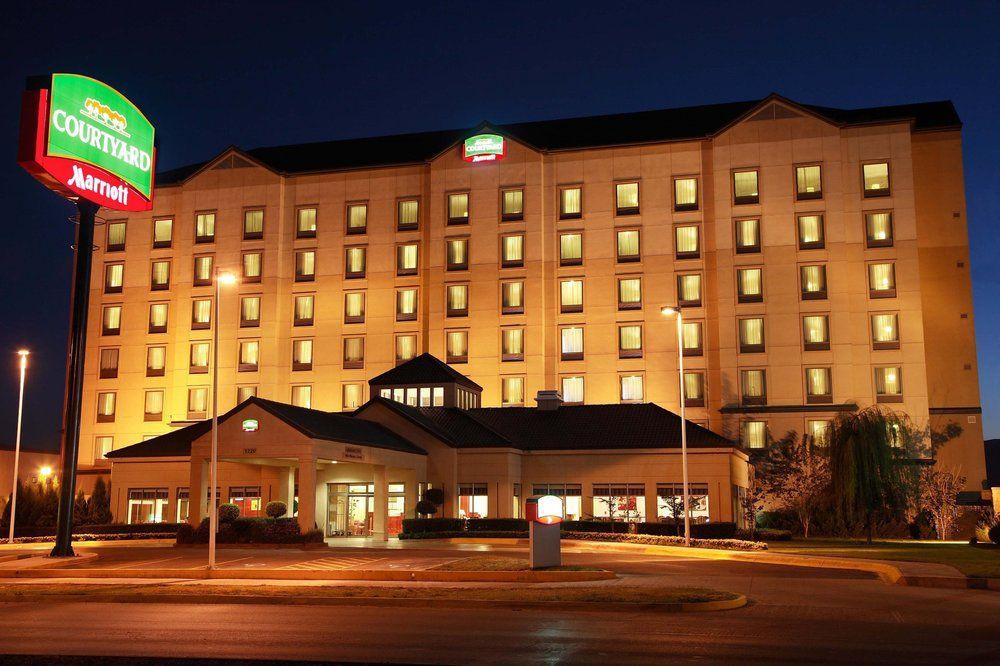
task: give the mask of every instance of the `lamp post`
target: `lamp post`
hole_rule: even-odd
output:
[[[210,510],[209,555],[208,569],[214,569],[216,564],[216,534],[218,526],[218,507],[216,501],[218,478],[218,423],[217,410],[219,335],[220,324],[219,317],[221,293],[223,284],[230,285],[235,284],[237,278],[232,273],[220,272],[216,268],[215,273],[215,287],[212,362],[213,367],[212,388],[212,415],[209,502]]]
[[[665,306],[660,310],[664,316],[676,315],[677,329],[678,355],[679,395],[681,426],[681,446],[684,520],[684,532],[685,546],[690,546],[690,524],[689,485],[687,451],[685,404],[685,393],[683,355],[683,317],[680,307]]]
[[[23,402],[27,362],[29,351],[21,348],[17,353],[19,357],[20,380],[15,443],[14,469],[13,471],[8,544],[13,544],[14,540],[16,505],[18,482],[18,474],[19,458],[22,424]]]

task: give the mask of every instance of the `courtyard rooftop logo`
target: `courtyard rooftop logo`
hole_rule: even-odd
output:
[[[480,134],[470,137],[464,141],[462,152],[462,159],[467,162],[477,163],[487,161],[497,161],[503,159],[506,154],[506,142],[503,136],[495,134]]]

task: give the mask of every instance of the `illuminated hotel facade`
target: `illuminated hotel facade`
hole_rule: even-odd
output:
[[[680,396],[676,320],[660,313],[663,306],[682,307],[687,418],[752,450],[792,430],[820,436],[839,412],[878,403],[908,413],[918,425],[960,424],[963,433],[940,450],[939,459],[962,468],[968,491],[980,491],[985,477],[959,120],[950,102],[852,110],[806,106],[774,95],[751,102],[248,150],[229,149],[206,163],[158,174],[154,210],[142,214],[109,215],[96,254],[91,296],[80,464],[85,474],[107,473],[106,453],[209,418],[213,326],[220,326],[218,410],[225,413],[250,396],[331,412],[353,411],[373,398],[368,380],[424,352],[431,353],[483,388],[457,407],[533,406],[538,391],[558,390],[565,404],[654,403],[678,413]],[[222,287],[219,321],[214,321],[214,271],[235,272],[240,283]],[[435,394],[400,391],[387,397],[429,408],[440,404]],[[487,134],[485,157],[462,159],[465,139]]]

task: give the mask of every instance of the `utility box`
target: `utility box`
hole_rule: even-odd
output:
[[[563,519],[563,508],[562,501],[559,497],[548,495],[528,498],[526,502],[526,517],[529,522],[529,537],[530,565],[532,569],[561,566],[561,523]]]

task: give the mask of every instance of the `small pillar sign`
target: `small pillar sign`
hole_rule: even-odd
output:
[[[558,496],[547,495],[536,497],[528,498],[526,502],[526,516],[529,522],[529,537],[530,565],[532,569],[561,566],[561,523],[563,519],[563,506],[562,501]]]

